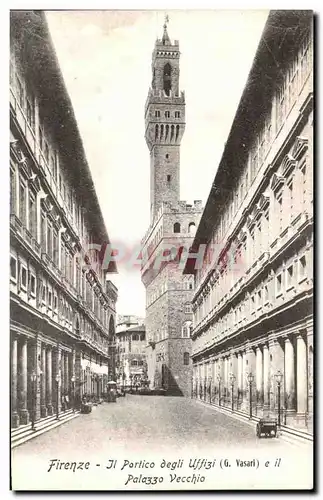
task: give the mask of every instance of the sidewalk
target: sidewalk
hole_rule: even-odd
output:
[[[280,429],[278,432],[278,437],[291,444],[298,445],[302,445],[313,446],[313,435],[305,431],[293,428],[289,426],[281,425]],[[212,408],[217,411],[227,415],[232,418],[238,420],[247,424],[254,427],[256,433],[256,423],[260,421],[260,417],[254,416],[250,419],[248,414],[239,410],[235,410],[232,412],[231,408],[227,407],[221,406],[215,403],[211,403],[197,398],[194,398],[195,401],[201,404]]]

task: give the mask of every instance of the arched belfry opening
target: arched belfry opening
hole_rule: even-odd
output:
[[[166,63],[164,67],[163,78],[163,87],[166,94],[167,95],[169,96],[170,95],[171,87],[171,73],[172,69],[170,64],[168,63]]]

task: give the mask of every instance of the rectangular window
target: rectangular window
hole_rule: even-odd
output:
[[[283,202],[282,189],[278,191],[275,194],[277,205],[278,218],[279,228],[279,232],[280,234],[283,228]]]
[[[35,197],[33,193],[29,192],[29,230],[33,237],[36,238],[37,236],[37,216],[36,201]]]
[[[30,126],[34,132],[35,121],[34,116],[34,108],[32,99],[28,99],[27,97],[26,104],[26,111],[27,121]]]
[[[44,142],[43,132],[41,127],[40,126],[38,130],[39,134],[39,146],[41,150],[43,150]]]
[[[280,274],[276,276],[276,296],[280,294],[282,291],[282,275]]]
[[[287,288],[290,288],[294,286],[294,281],[293,277],[294,273],[293,266],[292,264],[291,266],[287,268]]]
[[[167,182],[170,182],[171,180],[171,175],[167,175]]]
[[[56,312],[57,311],[58,305],[58,298],[56,294],[55,293],[53,297],[54,303],[53,308]]]
[[[306,273],[306,257],[304,254],[299,260],[299,281],[307,276]]]
[[[58,267],[59,263],[59,246],[58,233],[55,229],[53,232],[53,260],[56,266]]]
[[[36,278],[32,273],[30,276],[30,293],[34,298],[36,295]]]
[[[42,302],[45,303],[46,303],[46,288],[44,284],[43,283],[42,292]]]
[[[47,164],[49,164],[49,147],[47,142],[45,140],[44,149],[44,154]]]
[[[265,285],[264,290],[264,301],[265,303],[269,301],[269,294],[268,285]]]
[[[15,257],[11,256],[10,259],[10,277],[12,280],[12,281],[16,282],[17,278],[17,261]]]
[[[46,215],[44,211],[42,211],[41,214],[41,242],[42,252],[45,253],[47,252],[47,242],[46,238],[47,232],[47,224]]]
[[[289,204],[288,210],[290,218],[291,220],[293,217],[293,208],[294,204],[293,191],[293,177],[287,181],[288,202]]]
[[[53,243],[52,239],[53,231],[52,227],[48,222],[47,229],[47,253],[48,255],[52,260],[53,256]]]
[[[21,181],[20,180],[19,189],[20,193],[19,194],[19,218],[24,227],[26,227],[27,223],[26,214],[26,185]]]
[[[21,288],[25,290],[26,292],[27,288],[27,271],[26,267],[22,266],[21,269]]]
[[[257,295],[258,304],[258,308],[262,307],[262,291],[260,290],[258,290]]]
[[[48,306],[50,310],[52,307],[52,294],[51,290],[48,289]]]
[[[175,111],[175,118],[180,118],[180,112],[179,111]]]
[[[10,169],[10,214],[16,214],[16,175],[15,171],[11,168]]]
[[[17,76],[17,93],[18,101],[22,109],[24,109],[24,101],[25,103],[24,94],[24,89],[22,84],[19,78]]]

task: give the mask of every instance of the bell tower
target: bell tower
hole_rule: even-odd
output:
[[[171,42],[167,30],[168,16],[166,16],[162,39],[156,40],[152,58],[152,80],[145,106],[145,137],[150,153],[150,199],[151,221],[152,222],[163,202],[168,202],[175,205],[180,200],[180,144],[185,128],[185,97],[184,92],[179,92],[180,54],[178,41]]]

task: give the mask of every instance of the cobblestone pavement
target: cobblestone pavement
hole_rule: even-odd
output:
[[[177,450],[185,448],[199,451],[205,448],[234,447],[239,443],[239,447],[249,446],[255,448],[274,448],[283,445],[279,439],[258,439],[255,434],[255,427],[247,423],[239,421],[219,412],[215,409],[189,399],[172,397],[128,395],[124,398],[119,398],[116,404],[109,404],[105,403],[94,408],[91,414],[81,415],[77,418],[34,439],[13,450],[13,457],[31,454],[41,454],[44,450],[52,456],[71,449],[75,454],[82,453],[96,453],[100,450],[117,450],[123,452],[133,451],[139,448],[159,451],[172,449]]]

